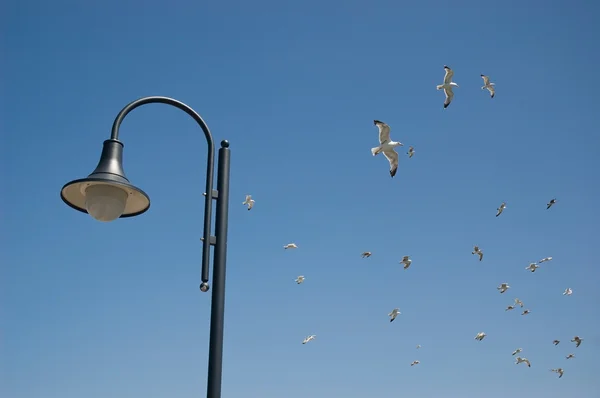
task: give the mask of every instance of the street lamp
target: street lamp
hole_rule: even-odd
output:
[[[210,246],[214,246],[213,280],[207,386],[207,398],[220,398],[221,394],[224,320],[228,214],[230,165],[230,152],[228,140],[222,140],[218,155],[217,178],[217,189],[213,191],[214,157],[214,142],[208,127],[200,115],[184,103],[168,97],[152,96],[138,99],[125,106],[114,120],[110,139],[104,141],[99,163],[95,169],[88,177],[72,181],[64,185],[61,191],[61,199],[69,206],[78,211],[89,214],[98,221],[109,222],[119,218],[133,217],[144,213],[150,208],[150,198],[143,190],[131,184],[125,175],[122,164],[123,144],[118,138],[120,125],[127,114],[136,108],[146,104],[159,103],[170,105],[182,110],[194,119],[201,128],[207,141],[208,148],[205,196],[202,263],[200,291],[205,292],[209,290],[209,274]],[[215,235],[211,236],[212,199],[217,201],[216,208]]]

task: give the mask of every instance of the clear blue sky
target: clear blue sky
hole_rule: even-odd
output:
[[[501,397],[518,394],[549,398],[570,396],[599,397],[600,322],[597,261],[599,174],[599,100],[593,82],[598,66],[598,2],[446,1],[230,1],[203,3],[192,1],[25,1],[2,4],[2,202],[1,395],[6,398],[205,397],[210,296],[199,292],[205,154],[205,140],[194,122],[181,111],[164,105],[148,105],[131,113],[121,127],[127,176],[151,196],[152,209],[141,217],[102,224],[65,206],[58,195],[63,184],[92,172],[116,114],[128,102],[146,95],[168,95],[189,104],[205,118],[217,140],[230,139],[232,163],[223,397]],[[378,138],[373,119],[383,120],[392,127],[392,138],[404,142],[398,175],[391,180],[385,158],[370,153]],[[446,111],[442,107],[444,96],[434,88],[443,80],[445,63],[455,70],[455,100]],[[533,313],[527,316],[503,310],[518,296]],[[520,346],[533,367],[515,366],[511,352]],[[498,84],[494,100],[482,88],[481,72]],[[523,268],[547,255],[555,258],[533,274]],[[241,203],[248,192],[257,200],[250,213]],[[412,255],[413,265],[405,272],[398,263],[403,255]],[[475,243],[486,252],[483,263],[470,254]],[[403,313],[391,324],[386,315],[396,306]],[[513,287],[503,296],[495,288],[504,281]],[[497,219],[494,212],[504,200],[508,209]],[[569,340],[576,334],[585,339],[578,349]],[[300,245],[297,251],[282,250],[289,241]],[[309,345],[300,344],[309,333],[318,335]],[[473,339],[480,330],[489,336],[481,343]],[[416,148],[412,160],[404,154],[410,144]],[[548,369],[564,367],[562,380]],[[293,280],[302,273],[307,281],[298,287]],[[561,295],[567,286],[575,290],[571,298]],[[558,203],[548,211],[545,204],[556,196]],[[370,259],[359,258],[365,249],[374,253]]]

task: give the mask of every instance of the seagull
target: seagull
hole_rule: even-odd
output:
[[[311,335],[307,337],[303,340],[302,344],[305,344],[315,339],[316,337],[316,335]]]
[[[516,298],[515,299],[515,305],[519,305],[522,309],[524,306],[524,305],[522,301],[520,299]]]
[[[531,310],[527,309],[523,311],[521,315],[526,315],[530,313],[530,311]]]
[[[576,343],[576,347],[579,347],[583,340],[583,339],[578,336],[574,336],[574,337],[571,341],[571,342],[575,342]]]
[[[497,210],[497,212],[496,217],[498,217],[501,213],[502,215],[502,213],[506,207],[506,205],[504,201]]]
[[[414,148],[413,146],[409,146],[409,151],[406,153],[409,155],[409,159],[410,157],[411,159],[414,154],[415,153]]]
[[[486,333],[482,332],[479,332],[475,337],[476,340],[481,341],[486,337]]]
[[[378,127],[379,131],[379,139],[380,145],[371,149],[372,155],[375,156],[380,153],[383,152],[384,155],[388,160],[390,164],[390,174],[393,179],[397,171],[399,158],[397,153],[394,148],[398,146],[404,146],[401,142],[390,141],[390,126],[383,122],[378,120],[374,120],[374,124]]]
[[[551,261],[552,259],[552,257],[546,257],[538,261],[538,263],[542,263],[544,262]]]
[[[568,296],[572,295],[573,292],[571,288],[566,288],[563,294],[563,295],[567,295]]]
[[[564,371],[562,368],[558,368],[556,369],[551,369],[551,371],[556,373],[559,374],[559,378],[563,377]]]
[[[527,270],[530,270],[531,272],[535,272],[538,267],[539,269],[539,265],[538,265],[535,263],[530,263],[528,267],[524,268]]]
[[[243,205],[247,205],[248,206],[248,210],[251,210],[255,202],[252,198],[251,195],[246,195],[246,198],[244,202],[243,201]]]
[[[412,261],[410,258],[410,256],[404,256],[400,262],[400,264],[404,264],[404,267],[403,267],[405,270],[409,268],[412,262]]]
[[[531,367],[530,361],[526,358],[517,357],[516,360],[515,364],[526,363],[528,367]]]
[[[489,77],[483,74],[481,74],[482,80],[483,78],[484,86],[480,88],[483,89],[487,89],[490,93],[491,98],[494,98],[495,94],[495,83],[490,83],[489,78]]]
[[[513,310],[515,307],[511,305],[510,305],[504,310],[506,311]]]
[[[506,292],[510,287],[507,283],[501,283],[497,288],[500,292],[501,294]]]
[[[483,257],[483,253],[479,247],[478,246],[474,246],[474,248],[472,254],[477,254],[479,257],[479,261],[481,261]]]
[[[370,252],[366,251],[368,252],[363,252],[361,255],[362,258],[367,258],[371,256],[372,254],[372,252]]]
[[[396,308],[392,310],[393,311],[389,313],[388,316],[390,316],[390,322],[393,322],[400,313],[399,308]]]
[[[417,349],[421,348],[421,345],[417,345],[416,347]]]
[[[304,282],[305,278],[305,277],[301,275],[302,276],[298,276],[295,281],[296,281],[297,284],[300,284]]]
[[[517,354],[518,353],[522,352],[522,348],[519,348],[515,350],[512,354],[513,356]]]
[[[417,365],[421,362],[417,360],[416,360],[412,362],[411,365],[412,366]]]
[[[288,250],[286,249],[296,249],[299,247],[294,243],[290,243],[286,245],[285,244],[284,249]]]
[[[553,340],[553,343],[555,346],[559,344],[560,342],[560,340]]]
[[[443,89],[445,94],[446,98],[444,102],[444,110],[449,106],[453,99],[454,95],[453,91],[453,87],[459,87],[457,84],[451,81],[454,74],[452,69],[446,65],[444,65],[445,73],[444,80],[443,84],[435,86],[437,90]]]
[[[575,358],[575,355],[571,353],[567,355],[566,358],[567,360],[573,358]]]
[[[551,205],[553,205],[558,201],[555,199],[551,199],[549,203],[547,205],[547,209],[551,209],[549,208],[553,206]]]

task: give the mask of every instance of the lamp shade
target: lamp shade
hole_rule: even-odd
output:
[[[145,192],[131,184],[125,175],[122,164],[123,144],[117,140],[109,139],[104,142],[100,160],[95,170],[86,178],[75,180],[64,185],[61,191],[61,199],[70,207],[81,212],[88,213],[98,221],[111,221],[117,218],[123,218],[136,216],[142,214],[150,208],[150,199]]]

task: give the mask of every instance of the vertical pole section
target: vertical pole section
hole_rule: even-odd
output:
[[[226,262],[227,246],[228,218],[230,163],[230,153],[229,144],[225,139],[221,144],[218,155],[217,187],[218,195],[216,209],[215,234],[216,240],[214,251],[214,263],[213,267],[210,334],[207,389],[207,398],[221,398],[223,346],[225,297]]]

